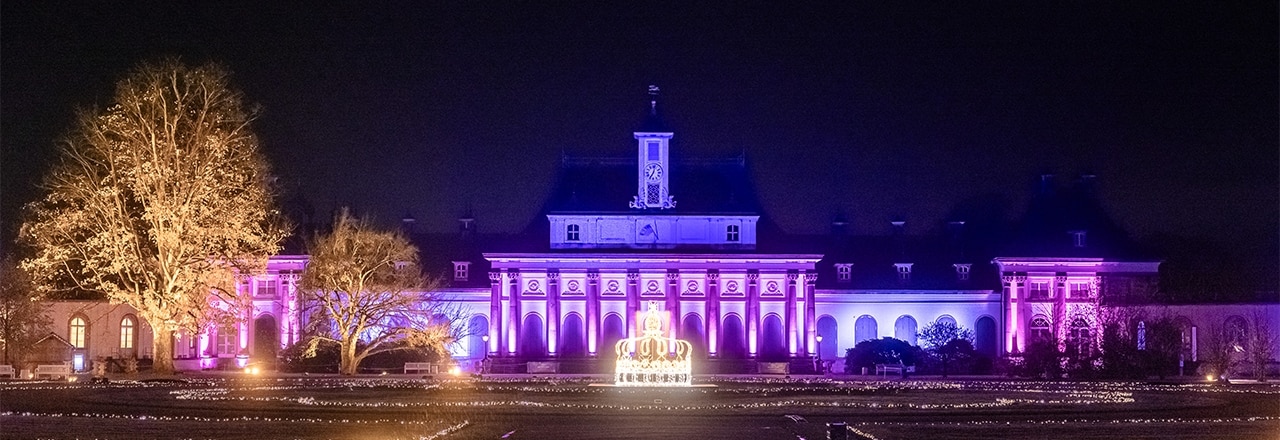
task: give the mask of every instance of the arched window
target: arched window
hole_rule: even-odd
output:
[[[1137,350],[1146,350],[1146,327],[1144,321],[1139,321],[1137,327]]]
[[[120,349],[133,349],[135,345],[135,328],[136,320],[131,316],[126,316],[122,318],[120,325]]]
[[[1043,316],[1034,316],[1030,323],[1029,329],[1031,342],[1042,341],[1052,341],[1052,335],[1049,322],[1047,318]]]
[[[1091,353],[1092,342],[1089,324],[1082,318],[1076,318],[1071,322],[1070,331],[1069,350],[1081,357],[1088,357]]]
[[[958,327],[958,323],[952,316],[944,314],[940,316],[936,319],[936,323],[940,324],[945,323],[949,324],[954,327]]]
[[[1244,318],[1238,315],[1234,315],[1227,318],[1224,324],[1224,328],[1226,332],[1226,338],[1230,348],[1235,352],[1243,352],[1247,339],[1247,324]]]
[[[87,342],[87,321],[81,316],[74,316],[70,322],[70,330],[68,334],[69,338],[68,342],[72,345],[73,348],[80,349],[86,348]]]

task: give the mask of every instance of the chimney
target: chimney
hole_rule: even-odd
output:
[[[905,252],[905,221],[901,220],[895,220],[891,222],[892,228],[892,238],[897,256],[900,262],[906,258]]]
[[[962,262],[965,257],[964,230],[965,221],[952,221],[948,223],[948,244],[952,253],[951,257],[958,262]]]
[[[410,213],[406,212],[406,213],[401,220],[401,225],[402,229],[405,234],[414,234],[416,231],[416,220]]]
[[[1040,175],[1040,180],[1039,184],[1038,193],[1045,196],[1053,194],[1054,184],[1054,174],[1045,173]]]
[[[848,221],[843,213],[837,213],[833,218],[831,224],[831,235],[834,237],[841,237],[847,234],[848,225]]]
[[[467,212],[457,219],[459,223],[459,232],[464,237],[470,237],[474,235],[476,226],[475,221],[476,221],[469,208]]]

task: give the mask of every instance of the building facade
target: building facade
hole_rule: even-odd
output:
[[[976,350],[993,357],[1019,353],[1035,340],[1053,340],[1063,346],[1097,346],[1103,297],[1152,288],[1159,271],[1159,260],[1116,257],[1095,246],[1114,234],[1091,225],[1060,223],[1081,211],[1030,213],[1050,220],[1028,248],[981,246],[986,252],[966,250],[963,220],[948,223],[948,235],[928,244],[905,232],[905,221],[890,221],[890,234],[872,237],[848,237],[839,218],[828,236],[794,236],[773,227],[757,203],[743,158],[699,159],[679,155],[674,133],[660,119],[655,96],[642,125],[632,133],[635,150],[625,157],[565,157],[558,182],[541,215],[524,234],[483,237],[475,232],[475,219],[465,216],[456,237],[406,232],[421,244],[424,262],[452,282],[441,293],[464,312],[466,334],[451,350],[464,368],[483,360],[538,361],[612,359],[614,342],[640,333],[639,315],[652,304],[667,313],[669,336],[691,342],[695,360],[837,361],[847,348],[865,340],[892,336],[916,345],[918,330],[935,321],[949,321],[974,331]],[[306,255],[272,257],[265,273],[244,279],[239,292],[254,299],[240,324],[178,337],[175,353],[180,368],[201,369],[240,365],[255,359],[272,358],[299,339],[306,320],[296,282],[307,261]],[[56,303],[51,313],[57,334],[72,343],[75,358],[150,356],[150,329],[125,307],[94,303]],[[1170,309],[1185,322],[1190,359],[1196,359],[1196,328],[1219,318],[1210,305]],[[1280,305],[1266,304],[1250,306],[1267,318],[1272,331],[1280,330]]]

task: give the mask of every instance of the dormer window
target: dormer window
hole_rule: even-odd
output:
[[[454,269],[454,281],[469,281],[469,269],[470,261],[453,261]]]
[[[1071,233],[1074,247],[1078,248],[1082,248],[1086,247],[1086,231],[1072,231]]]
[[[576,224],[570,224],[566,226],[566,241],[575,242],[580,241],[580,225]]]
[[[965,281],[969,280],[969,276],[971,267],[971,264],[952,264],[956,271],[957,279],[960,281]]]
[[[726,229],[726,241],[731,242],[740,242],[740,225],[728,225]]]
[[[894,263],[898,276],[898,280],[905,282],[910,280],[911,272],[912,267],[913,263]]]
[[[851,281],[851,274],[852,264],[844,263],[842,264],[835,264],[836,273],[836,277],[839,282],[847,282]]]

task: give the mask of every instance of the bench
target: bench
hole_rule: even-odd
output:
[[[8,376],[11,378],[17,378],[17,373],[15,369],[10,365],[0,365],[0,376]]]
[[[49,376],[51,378],[64,378],[71,375],[71,364],[49,364],[47,365],[37,365],[34,373],[35,377]]]
[[[429,374],[439,374],[439,368],[436,364],[425,362],[407,362],[404,366],[404,374],[410,374],[410,370],[418,373],[425,372]]]
[[[912,368],[899,364],[875,364],[875,370],[877,375],[887,375],[887,373],[892,372],[900,375],[904,373],[904,371],[912,371]]]

